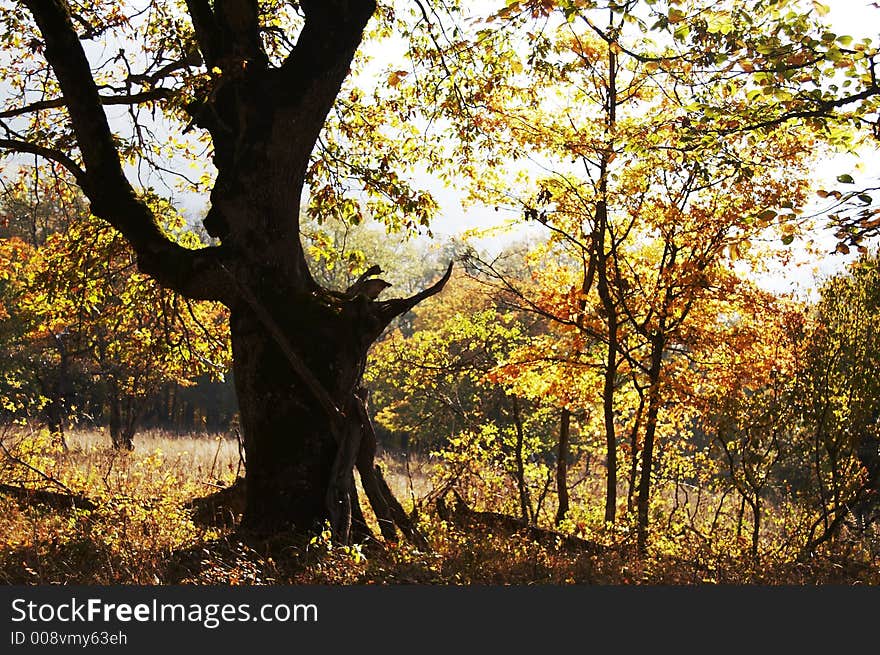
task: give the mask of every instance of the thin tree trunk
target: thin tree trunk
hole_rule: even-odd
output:
[[[568,462],[570,447],[570,430],[571,412],[564,407],[561,413],[558,446],[556,480],[557,484],[558,506],[555,521],[557,526],[563,521],[569,510],[569,495],[567,481]]]
[[[636,495],[637,483],[637,476],[640,458],[638,447],[638,438],[641,427],[643,411],[644,411],[645,398],[642,389],[638,387],[639,395],[639,403],[634,420],[630,435],[630,442],[631,458],[628,482],[627,505],[628,512],[633,513]]]
[[[125,434],[123,400],[121,396],[121,392],[117,383],[111,380],[108,389],[109,429],[113,448],[131,450],[132,448],[132,443],[130,439],[126,439]]]
[[[605,522],[613,524],[616,519],[617,491],[617,444],[614,411],[614,401],[617,372],[616,368],[617,358],[617,325],[616,318],[612,312],[608,318],[609,335],[603,392],[603,414],[606,443],[606,471]]]
[[[515,456],[516,472],[516,479],[518,488],[521,516],[525,523],[529,524],[533,522],[533,518],[531,515],[531,502],[525,475],[524,450],[524,431],[520,413],[519,400],[516,396],[512,396],[511,400],[513,417],[516,434]]]
[[[651,363],[648,376],[650,384],[648,391],[648,408],[641,460],[642,469],[640,477],[637,501],[637,546],[640,553],[644,554],[647,550],[647,544],[649,529],[649,514],[651,483],[651,479],[656,431],[660,405],[660,376],[665,340],[661,332],[653,336],[652,341]]]
[[[760,498],[756,495],[754,502],[750,503],[753,514],[753,523],[751,547],[751,556],[754,563],[758,564],[758,559],[760,532],[761,518]]]
[[[617,491],[617,449],[614,416],[614,398],[616,387],[618,348],[618,308],[610,286],[611,258],[617,250],[613,235],[609,230],[608,207],[608,182],[609,166],[615,154],[613,145],[618,103],[616,82],[617,70],[617,56],[613,47],[609,44],[607,52],[608,58],[608,90],[605,121],[607,143],[601,158],[599,184],[599,199],[596,206],[596,226],[598,238],[595,245],[597,261],[597,289],[606,317],[608,336],[603,392],[603,411],[606,442],[606,471],[605,522],[612,525],[616,519]],[[611,239],[610,249],[606,253],[606,235]],[[614,16],[611,12],[610,19],[613,24]]]

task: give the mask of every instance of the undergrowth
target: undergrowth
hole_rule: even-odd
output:
[[[859,540],[840,538],[807,558],[781,548],[752,558],[744,540],[731,536],[710,538],[684,521],[657,521],[649,553],[639,557],[626,518],[612,528],[602,524],[599,514],[584,507],[600,507],[601,497],[580,499],[579,509],[559,529],[566,534],[583,537],[603,547],[597,555],[559,541],[538,543],[525,532],[465,528],[451,520],[442,520],[431,504],[419,503],[419,525],[431,548],[422,551],[404,542],[386,544],[376,541],[344,547],[332,542],[328,529],[317,529],[311,534],[280,534],[269,540],[241,539],[232,528],[209,527],[195,522],[189,502],[232,483],[241,471],[237,443],[215,435],[174,437],[158,434],[140,436],[132,453],[109,449],[106,435],[91,433],[70,434],[66,451],[42,432],[5,442],[9,455],[0,470],[3,484],[81,495],[94,502],[94,508],[57,507],[0,493],[0,584],[213,584],[236,585],[291,584],[442,584],[447,585],[618,584],[680,585],[709,584],[880,584],[876,548]],[[383,463],[395,492],[411,509],[430,489],[428,467],[415,468],[386,457]],[[656,507],[656,516],[674,516],[673,507]]]

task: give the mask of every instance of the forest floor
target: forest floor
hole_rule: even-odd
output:
[[[226,521],[207,526],[192,507],[193,500],[229,486],[242,471],[237,441],[216,435],[138,434],[133,452],[114,452],[105,433],[81,431],[68,435],[66,451],[42,438],[3,439],[9,451],[0,471],[0,536],[0,584],[220,584],[243,585],[280,584],[358,584],[529,585],[536,584],[749,585],[880,584],[880,558],[875,538],[841,539],[807,558],[763,551],[758,559],[752,557],[745,539],[714,539],[683,523],[659,522],[647,555],[638,555],[626,520],[611,530],[582,512],[582,522],[565,524],[557,534],[548,523],[539,530],[519,528],[516,521],[485,512],[458,521],[459,513],[442,514],[428,499],[432,490],[432,461],[382,457],[387,479],[407,509],[417,508],[418,523],[431,548],[420,549],[404,542],[386,544],[377,540],[345,548],[331,542],[328,531],[312,535],[280,535],[270,540],[243,540],[236,535],[234,509]],[[597,472],[594,486],[584,485],[581,493],[598,495],[579,501],[601,507],[601,477]],[[20,487],[43,490],[43,494],[26,496],[8,491]]]

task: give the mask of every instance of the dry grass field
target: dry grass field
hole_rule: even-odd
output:
[[[67,434],[67,449],[52,443],[46,433],[6,431],[2,438],[6,456],[0,468],[0,484],[49,492],[47,497],[0,494],[0,584],[340,584],[407,583],[450,584],[814,584],[819,583],[880,584],[876,549],[846,539],[810,560],[797,559],[780,547],[774,556],[772,549],[758,562],[748,562],[745,540],[720,535],[713,540],[701,532],[699,513],[718,513],[708,501],[703,507],[680,488],[660,495],[664,517],[649,556],[637,558],[626,522],[610,530],[600,524],[601,480],[599,474],[576,487],[571,520],[561,527],[569,535],[583,537],[598,549],[584,549],[560,537],[549,539],[493,520],[467,526],[440,515],[428,501],[438,476],[432,461],[381,458],[381,463],[398,498],[408,510],[417,507],[419,524],[431,547],[426,552],[410,545],[373,542],[346,547],[334,544],[326,531],[308,535],[281,535],[268,541],[239,540],[233,524],[206,525],[196,520],[190,502],[232,484],[243,469],[237,440],[220,435],[176,436],[158,433],[138,434],[133,452],[113,451],[106,433],[83,431]],[[471,488],[468,502],[483,510],[511,512],[499,487]],[[72,507],[71,494],[89,499],[89,507]],[[776,529],[783,537],[787,526],[778,525]]]

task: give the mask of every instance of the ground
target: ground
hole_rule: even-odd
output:
[[[662,530],[647,556],[638,557],[626,524],[609,529],[593,525],[567,525],[568,531],[555,538],[546,525],[541,532],[516,529],[516,522],[493,520],[489,514],[466,521],[438,513],[436,504],[424,501],[430,492],[432,462],[420,459],[408,462],[386,455],[381,460],[395,491],[408,510],[417,504],[419,525],[430,547],[422,550],[408,543],[386,544],[377,540],[345,547],[333,543],[328,532],[312,535],[282,534],[267,540],[242,540],[234,531],[235,519],[206,526],[192,509],[192,501],[231,484],[242,471],[236,440],[217,435],[139,434],[133,453],[112,451],[106,433],[82,431],[69,435],[66,452],[38,433],[18,442],[15,455],[95,503],[95,508],[63,507],[37,499],[0,495],[0,583],[7,584],[316,584],[675,584],[880,584],[877,558],[856,542],[844,540],[808,559],[766,556],[758,563],[747,561],[748,544],[722,546],[688,529]],[[25,483],[64,493],[58,485],[7,461],[1,470],[3,483]],[[602,480],[596,479],[595,492],[601,499]]]

